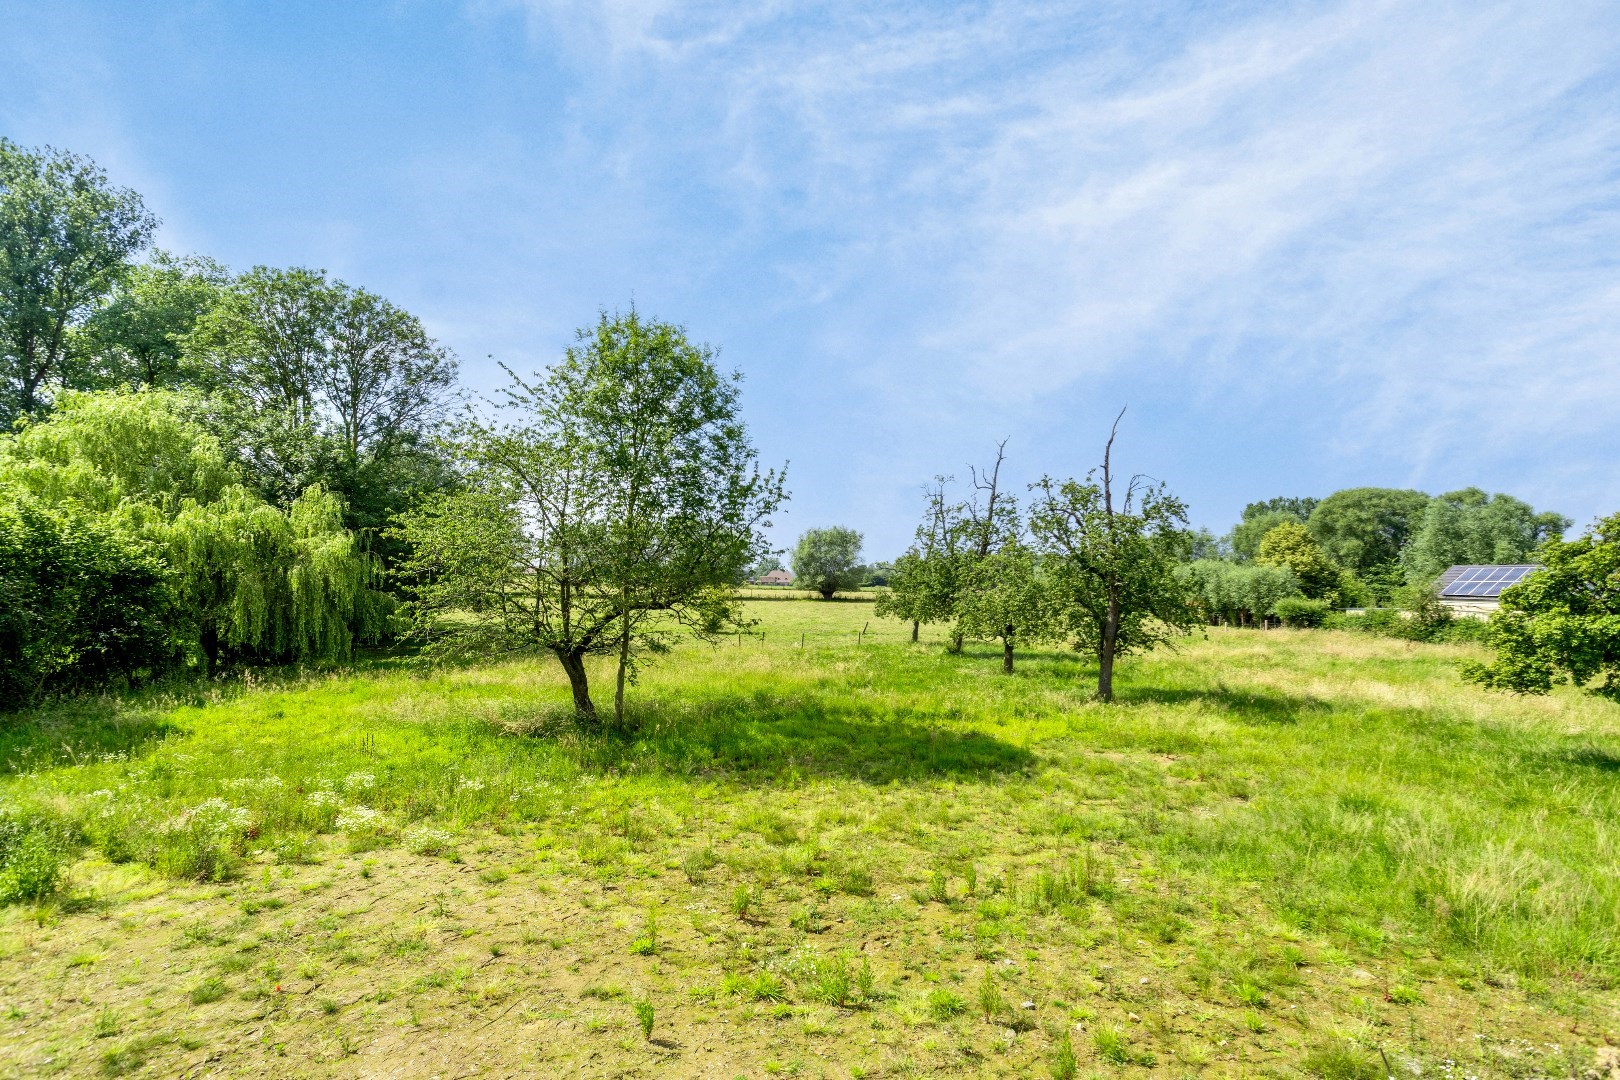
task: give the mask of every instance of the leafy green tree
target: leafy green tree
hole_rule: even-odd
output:
[[[398,571],[411,586],[414,631],[432,651],[485,656],[551,651],[569,677],[576,714],[589,723],[597,720],[584,661],[592,655],[614,655],[619,666],[614,709],[622,720],[624,686],[648,653],[662,652],[681,631],[706,640],[743,623],[732,585],[750,564],[768,553],[762,530],[785,497],[781,476],[758,471],[756,454],[739,416],[738,377],[716,371],[711,348],[690,343],[679,326],[642,319],[636,311],[602,316],[548,373],[526,381],[513,374],[496,422],[469,420],[461,431],[459,450],[466,485],[436,494],[400,516],[398,530],[410,547]]]
[[[1152,649],[1190,631],[1200,619],[1188,585],[1179,572],[1192,543],[1184,504],[1161,484],[1149,486],[1132,477],[1116,506],[1111,458],[1118,422],[1117,418],[1105,447],[1102,464],[1082,482],[1044,478],[1032,488],[1040,493],[1030,513],[1030,529],[1043,573],[1048,577],[1056,617],[1079,646],[1093,650],[1100,663],[1096,698],[1111,702],[1116,657]]]
[[[755,581],[776,570],[783,569],[783,564],[778,554],[773,551],[762,556],[746,571],[745,580],[750,581]]]
[[[192,333],[200,319],[218,305],[231,276],[223,266],[211,259],[196,256],[180,258],[158,250],[147,263],[134,266],[116,284],[110,298],[90,315],[85,324],[82,348],[95,372],[96,385],[111,388],[179,389],[192,381],[182,362],[185,339]]]
[[[1254,502],[1246,505],[1241,516],[1243,521],[1249,521],[1268,514],[1285,514],[1301,522],[1306,521],[1321,500],[1311,497],[1275,497],[1268,500]]]
[[[1040,574],[1035,552],[1020,540],[1015,540],[968,564],[957,610],[957,625],[965,636],[1001,641],[1003,654],[1003,672],[1013,674],[1015,647],[1051,639],[1060,627],[1053,617],[1051,597]]]
[[[1412,536],[1400,556],[1408,581],[1427,584],[1450,565],[1468,563],[1519,563],[1528,560],[1539,545],[1550,538],[1561,538],[1571,520],[1555,513],[1536,513],[1529,504],[1505,494],[1490,495],[1478,488],[1468,488],[1435,497],[1426,507]]]
[[[48,692],[101,688],[120,679],[131,684],[163,673],[177,662],[180,644],[173,633],[177,598],[170,586],[170,570],[148,545],[104,517],[72,505],[51,506],[24,491],[0,491],[0,712],[25,706]]]
[[[348,658],[357,638],[377,639],[386,629],[389,603],[372,588],[374,565],[342,523],[340,501],[317,486],[306,491],[285,511],[268,505],[241,485],[216,439],[196,419],[197,403],[183,394],[155,392],[59,393],[52,413],[0,439],[0,502],[32,499],[72,520],[84,514],[160,560],[175,598],[168,630],[180,655],[189,663],[323,661]]]
[[[797,542],[791,558],[797,586],[818,592],[824,600],[831,600],[837,592],[854,590],[859,585],[862,536],[858,531],[843,527],[807,530]]]
[[[1399,555],[1414,531],[1430,500],[1422,491],[1365,487],[1338,491],[1325,498],[1313,510],[1307,522],[1310,531],[1330,559],[1355,573],[1376,587],[1388,579],[1392,585],[1398,585],[1401,577],[1398,568]]]
[[[963,506],[951,500],[948,493],[949,477],[938,476],[931,487],[926,488],[927,509],[923,520],[916,530],[912,545],[896,560],[887,591],[879,595],[874,606],[874,614],[881,618],[894,618],[912,622],[912,641],[918,640],[920,624],[955,621],[956,615],[957,579],[961,568],[960,547]]]
[[[56,387],[79,385],[78,372],[72,370],[73,339],[84,320],[129,271],[130,260],[149,243],[157,223],[134,191],[112,186],[103,170],[86,158],[48,148],[30,151],[0,138],[0,426],[8,426],[14,417],[40,412]]]
[[[328,278],[322,271],[257,267],[235,279],[185,339],[186,362],[214,395],[213,426],[239,454],[251,484],[269,501],[286,506],[310,485],[319,483],[344,498],[347,524],[371,537],[424,492],[439,489],[453,479],[432,438],[451,396],[457,365],[453,355],[427,335],[419,320],[377,295]],[[389,562],[398,556],[385,538],[378,552]]]
[[[1304,519],[1286,511],[1266,511],[1240,521],[1228,534],[1227,541],[1234,559],[1239,562],[1250,562],[1256,559],[1260,545],[1267,533],[1278,526],[1287,523],[1303,524]]]
[[[1490,688],[1525,694],[1543,694],[1566,682],[1613,700],[1620,700],[1620,513],[1598,520],[1588,533],[1570,542],[1550,537],[1535,554],[1544,567],[1502,592],[1500,607],[1488,620],[1487,639],[1497,652],[1491,664],[1465,664],[1464,676]]]
[[[1198,604],[1210,623],[1224,622],[1238,626],[1249,626],[1277,613],[1277,605],[1282,599],[1301,596],[1298,580],[1288,568],[1254,564],[1238,564],[1203,558],[1189,563],[1181,570],[1181,575],[1191,588]]]
[[[1260,565],[1284,568],[1292,572],[1305,598],[1336,600],[1343,571],[1326,554],[1305,526],[1293,520],[1277,525],[1267,533],[1260,545],[1256,558]]]

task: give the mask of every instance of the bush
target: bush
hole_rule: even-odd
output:
[[[1325,600],[1300,597],[1286,597],[1277,601],[1275,605],[1275,613],[1287,626],[1305,628],[1320,627],[1332,610],[1331,604]]]
[[[39,901],[57,893],[64,884],[68,845],[61,829],[44,820],[0,816],[0,904]]]
[[[71,507],[50,508],[25,493],[0,490],[0,701],[13,708],[27,705],[46,693],[101,687],[117,681],[132,683],[155,677],[176,663],[180,656],[169,628],[175,607],[165,566],[112,524]]]

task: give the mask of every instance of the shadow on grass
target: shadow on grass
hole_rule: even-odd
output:
[[[181,730],[169,721],[145,711],[120,708],[112,698],[70,699],[0,719],[0,773],[13,773],[98,760],[111,755],[134,755],[144,746]]]
[[[939,726],[929,714],[810,696],[784,697],[763,692],[751,695],[738,694],[692,702],[641,701],[630,708],[628,729],[605,728],[599,732],[574,732],[559,739],[584,766],[600,770],[655,771],[695,776],[724,776],[738,781],[778,783],[796,778],[841,777],[877,784],[933,777],[965,779],[1000,777],[1028,770],[1036,759],[1029,751],[985,733]],[[557,732],[555,723],[546,723],[543,732]]]
[[[1579,766],[1611,773],[1620,773],[1620,754],[1600,747],[1587,746],[1567,751],[1555,756],[1558,764]]]
[[[1328,703],[1317,698],[1266,691],[1236,690],[1221,686],[1200,689],[1129,685],[1115,688],[1116,701],[1128,704],[1186,705],[1204,703],[1242,723],[1258,726],[1285,726],[1297,724],[1302,717],[1325,714],[1332,710]]]

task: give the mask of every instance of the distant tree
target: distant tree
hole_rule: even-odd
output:
[[[615,712],[622,721],[625,686],[647,654],[661,652],[682,631],[706,641],[743,622],[732,585],[741,573],[768,552],[762,531],[785,496],[779,475],[758,472],[756,454],[738,414],[738,376],[718,372],[712,349],[689,342],[680,326],[642,319],[635,311],[601,317],[547,374],[526,381],[513,374],[496,422],[468,420],[458,442],[467,484],[429,497],[399,517],[398,529],[409,549],[397,572],[410,584],[413,633],[434,653],[493,656],[550,651],[569,677],[576,714],[589,724],[598,721],[584,661],[595,654],[617,657]]]
[[[809,530],[800,537],[792,555],[793,571],[798,586],[818,592],[824,600],[831,600],[837,592],[855,590],[860,580],[862,534],[852,529],[841,527]]]
[[[1278,510],[1261,512],[1246,518],[1233,527],[1225,540],[1236,562],[1251,562],[1257,557],[1261,543],[1268,532],[1280,525],[1288,523],[1303,524],[1305,519],[1289,511]]]
[[[879,587],[885,587],[889,585],[894,573],[894,563],[885,561],[880,561],[861,567],[861,584]]]
[[[1479,488],[1468,488],[1435,497],[1426,507],[1411,538],[1400,556],[1409,581],[1427,583],[1450,565],[1468,563],[1516,563],[1526,561],[1540,544],[1551,538],[1561,538],[1571,520],[1555,513],[1536,513],[1530,505],[1505,494],[1489,495]]]
[[[1287,569],[1292,572],[1305,598],[1337,600],[1342,571],[1327,555],[1304,525],[1292,521],[1279,524],[1267,533],[1257,553],[1256,562],[1261,565]]]
[[[198,321],[218,304],[230,278],[224,267],[210,259],[195,256],[182,258],[158,250],[147,263],[134,266],[118,281],[109,299],[87,318],[82,347],[99,386],[113,388],[178,389],[192,382],[182,363],[185,339],[195,328]]]
[[[1276,497],[1268,500],[1253,502],[1246,505],[1241,516],[1243,521],[1249,521],[1262,516],[1273,514],[1285,514],[1302,522],[1308,519],[1310,515],[1321,500],[1313,497]]]
[[[783,569],[783,564],[778,554],[773,552],[760,557],[746,572],[746,580],[755,581],[776,570]]]
[[[1566,682],[1612,700],[1620,700],[1620,513],[1598,520],[1589,532],[1573,541],[1549,538],[1535,554],[1544,567],[1503,592],[1499,609],[1488,619],[1488,641],[1497,651],[1491,664],[1465,664],[1464,676],[1490,688],[1525,694],[1543,694]]]
[[[1216,537],[1208,528],[1201,528],[1191,533],[1189,559],[1194,561],[1205,559],[1226,559],[1231,557],[1232,551],[1228,538]]]
[[[1329,558],[1377,586],[1393,575],[1390,585],[1398,585],[1402,577],[1397,566],[1400,553],[1415,529],[1430,500],[1425,493],[1413,490],[1366,487],[1342,490],[1329,495],[1313,509],[1307,523],[1309,529]]]
[[[89,159],[51,149],[27,150],[0,138],[0,427],[8,427],[13,417],[40,412],[54,387],[81,385],[78,372],[71,370],[74,336],[86,318],[128,272],[131,259],[147,245],[158,223],[133,190],[111,186],[105,173]]]
[[[1285,598],[1302,596],[1298,580],[1288,568],[1253,564],[1236,564],[1218,560],[1203,559],[1190,562],[1180,572],[1193,592],[1195,601],[1211,623],[1225,622],[1237,626],[1247,626],[1276,614],[1276,604]]]
[[[1056,618],[1081,647],[1092,649],[1100,662],[1096,698],[1111,702],[1116,657],[1150,649],[1190,631],[1199,619],[1188,585],[1178,571],[1191,545],[1184,504],[1160,484],[1148,486],[1133,476],[1116,505],[1111,455],[1119,421],[1117,417],[1104,450],[1102,465],[1082,482],[1044,478],[1032,488],[1040,493],[1030,512],[1030,530],[1043,574],[1048,578]]]

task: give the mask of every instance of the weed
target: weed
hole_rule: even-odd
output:
[[[978,1006],[985,1020],[990,1021],[1003,1012],[1006,1007],[1002,992],[991,971],[986,969],[980,980],[977,997]]]
[[[1132,1064],[1133,1058],[1126,1035],[1119,1027],[1112,1025],[1102,1025],[1094,1029],[1092,1037],[1093,1045],[1100,1057],[1111,1064],[1120,1065]]]
[[[1301,1063],[1301,1068],[1307,1073],[1323,1080],[1379,1080],[1385,1074],[1377,1062],[1356,1050],[1350,1043],[1341,1041],[1320,1046],[1311,1050]]]
[[[1069,1032],[1064,1030],[1058,1040],[1053,1054],[1050,1066],[1050,1073],[1054,1080],[1074,1080],[1077,1074],[1077,1063]]]
[[[731,895],[729,906],[731,913],[741,920],[750,921],[757,915],[760,899],[758,889],[748,884],[744,883],[736,886]]]
[[[632,942],[630,946],[630,954],[646,956],[655,955],[658,950],[658,933],[656,909],[649,907],[646,912],[641,932]]]
[[[122,1046],[107,1050],[100,1056],[100,1070],[103,1075],[114,1077],[127,1075],[144,1068],[153,1051],[165,1043],[165,1038],[158,1035],[148,1035],[129,1041]]]
[[[95,1038],[106,1038],[116,1036],[122,1032],[122,1020],[118,1012],[110,1007],[104,1007],[97,1013],[92,1029]]]
[[[639,1025],[645,1039],[650,1041],[653,1029],[655,1016],[654,1007],[648,999],[643,998],[633,1001],[633,1009]]]
[[[958,994],[946,988],[938,987],[929,992],[926,999],[927,1008],[930,1016],[936,1021],[942,1022],[963,1014],[967,1007],[965,1000]]]
[[[227,995],[228,989],[223,980],[217,977],[208,977],[193,986],[188,995],[190,1002],[194,1005],[203,1005],[219,1001]]]
[[[718,865],[718,857],[712,848],[707,846],[689,851],[680,860],[680,868],[689,882],[694,885],[701,884],[706,878],[708,872]]]

